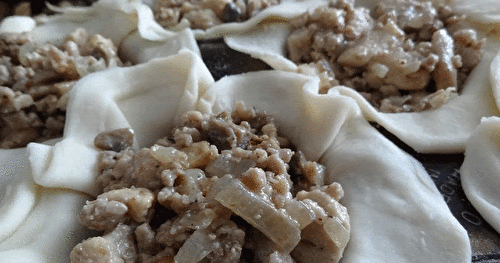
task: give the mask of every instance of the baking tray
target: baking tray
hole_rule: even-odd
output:
[[[472,252],[472,262],[477,263],[500,263],[500,234],[493,229],[481,216],[467,199],[461,186],[459,171],[464,159],[464,154],[452,154],[448,155],[438,154],[420,154],[415,151],[379,125],[373,123],[371,124],[399,147],[420,161],[426,169],[448,205],[452,213],[467,231],[471,242]],[[271,69],[268,65],[261,61],[250,57],[251,56],[230,49],[222,40],[198,41],[203,60],[210,71],[216,80],[228,75],[238,74],[251,71]]]

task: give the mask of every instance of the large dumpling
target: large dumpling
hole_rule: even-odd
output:
[[[438,257],[440,262],[468,262],[471,256],[469,240],[465,231],[451,214],[436,188],[421,165],[382,136],[362,118],[361,111],[354,100],[334,92],[324,95],[318,94],[318,80],[295,73],[265,71],[227,77],[215,82],[197,55],[185,50],[178,55],[161,60],[156,60],[126,69],[120,68],[92,75],[83,79],[71,93],[71,107],[68,114],[68,125],[62,141],[52,146],[29,144],[30,161],[35,179],[40,184],[49,187],[59,187],[79,190],[96,195],[95,173],[98,150],[93,144],[94,136],[101,132],[119,128],[133,128],[137,137],[134,147],[147,145],[165,135],[165,131],[174,126],[182,113],[188,110],[199,110],[205,113],[217,113],[223,110],[232,110],[239,101],[273,115],[279,128],[309,159],[322,161],[326,166],[329,181],[342,181],[346,195],[345,205],[357,215],[350,218],[354,233],[344,255],[346,260],[354,262],[365,260],[380,262],[394,261],[405,262],[433,261]],[[100,90],[101,86],[109,86],[109,91],[102,95]],[[136,111],[137,107],[151,109],[146,111]],[[100,94],[101,99],[96,102],[94,94]],[[398,167],[392,164],[398,159]],[[169,89],[161,89],[165,84]]]

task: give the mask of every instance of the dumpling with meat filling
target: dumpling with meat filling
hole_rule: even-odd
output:
[[[261,59],[276,69],[299,72],[320,77],[320,93],[326,93],[332,90],[353,98],[358,102],[366,119],[379,124],[418,152],[425,153],[455,153],[464,151],[465,142],[479,122],[481,117],[498,115],[498,108],[492,95],[498,87],[489,82],[490,63],[500,48],[493,25],[497,25],[499,16],[491,11],[496,4],[489,1],[451,1],[444,7],[440,1],[426,2],[409,0],[363,1],[351,1],[337,0],[307,12],[287,25],[279,24],[269,25],[238,35],[226,36],[225,41],[232,48]],[[260,45],[265,40],[266,45]]]
[[[318,94],[318,79],[294,73],[267,71],[230,76],[215,82],[197,55],[185,50],[178,55],[127,68],[119,68],[94,74],[82,80],[71,93],[71,105],[68,111],[68,125],[62,141],[52,146],[30,144],[28,148],[34,177],[45,185],[80,190],[96,196],[100,193],[98,183],[107,182],[111,191],[89,204],[85,211],[115,207],[113,216],[94,226],[116,225],[116,231],[107,232],[107,236],[82,245],[75,251],[85,251],[84,247],[101,246],[121,237],[125,246],[131,234],[145,242],[141,249],[157,249],[182,239],[188,244],[183,254],[198,261],[206,256],[202,249],[195,249],[197,244],[204,244],[213,249],[210,237],[217,239],[225,231],[229,231],[228,242],[238,242],[243,236],[224,220],[200,225],[200,232],[182,228],[183,223],[198,218],[209,218],[215,211],[202,206],[189,208],[184,205],[190,200],[205,197],[185,191],[200,192],[205,176],[195,169],[183,171],[163,170],[161,180],[137,180],[141,170],[126,172],[126,164],[136,159],[128,152],[110,155],[109,165],[118,165],[106,173],[107,180],[97,180],[99,151],[93,142],[97,134],[130,127],[135,133],[131,148],[135,151],[168,135],[168,131],[182,123],[182,113],[194,110],[200,111],[191,118],[205,114],[216,114],[235,110],[239,101],[273,116],[281,137],[287,138],[308,160],[317,161],[325,167],[323,180],[328,185],[341,180],[344,194],[339,203],[346,207],[350,218],[350,240],[343,256],[345,262],[419,262],[423,261],[470,262],[471,253],[468,235],[452,215],[428,175],[420,164],[383,137],[362,118],[362,112],[354,100],[335,92]],[[301,230],[299,244],[285,242],[271,232],[257,231],[251,234],[269,237],[269,244],[261,255],[289,255],[298,262],[304,262],[300,255],[325,256],[320,248],[330,242],[343,244],[345,239],[331,237],[331,233],[343,233],[337,224],[323,222],[323,224],[310,224]],[[258,168],[247,174],[241,174],[245,179],[235,181],[231,175],[214,187],[215,198],[222,206],[239,215],[238,223],[261,227],[258,218],[248,218],[248,207],[239,205],[255,200],[269,201],[250,191],[263,177]],[[163,191],[160,203],[176,204],[162,213],[164,217],[173,218],[162,226],[167,233],[184,233],[177,236],[152,238],[154,229],[164,222],[161,218],[152,226],[132,224],[136,229],[124,226],[124,222],[141,221],[148,216],[148,210],[135,209],[139,203],[152,204],[151,191],[138,188],[144,186]],[[191,158],[192,152],[184,153],[173,148],[168,138],[149,150],[137,152],[144,156],[153,155],[147,162],[159,164],[143,171],[145,175],[154,175],[157,168],[162,170],[162,162],[201,163]],[[321,189],[303,194],[299,197],[318,215],[325,211],[323,204],[333,203]],[[207,170],[217,174],[236,173],[243,167],[230,165],[233,159],[229,156],[221,159],[218,165]],[[188,128],[172,139],[180,145],[194,145],[197,132]],[[237,139],[213,141],[224,148],[237,143]],[[98,102],[92,98],[106,85],[109,90]],[[296,226],[307,223],[312,215],[300,217]],[[120,170],[133,177],[118,181]],[[244,134],[244,126],[232,130],[236,136]],[[175,217],[177,212],[193,209],[184,217]],[[268,214],[288,218],[285,211]],[[340,193],[334,186],[331,190],[339,199]],[[136,192],[140,200],[126,197]],[[291,206],[291,211],[301,211],[300,206]],[[209,136],[216,136],[226,130],[221,129]],[[135,182],[142,184],[134,188],[128,184]],[[111,254],[123,258],[127,253]],[[97,145],[107,145],[100,138]],[[277,195],[269,200],[280,200]],[[215,124],[225,127],[215,119]],[[292,230],[282,234],[291,235]],[[185,233],[193,233],[188,238]]]
[[[60,137],[64,127],[68,93],[77,80],[91,73],[112,67],[128,65],[128,61],[133,58],[122,55],[118,56],[119,45],[132,32],[149,36],[154,35],[154,29],[147,28],[147,17],[142,10],[149,11],[147,7],[137,2],[111,1],[98,1],[91,7],[51,8],[63,13],[55,15],[31,18],[24,16],[14,16],[5,18],[0,24],[0,94],[2,99],[0,109],[0,148],[14,148],[25,147],[27,143],[35,141],[40,142],[48,139]],[[194,38],[188,34],[185,42],[194,42]],[[157,47],[161,48],[164,43],[159,41]],[[169,46],[169,52],[178,52]],[[195,44],[193,50],[198,51]],[[150,49],[144,48],[145,52]]]
[[[93,162],[96,162],[91,154],[98,151],[91,148],[90,154],[85,146],[55,139],[44,144],[37,143],[33,155],[41,156],[43,162],[49,157],[45,148],[57,148],[56,154],[66,145],[70,145],[70,152],[77,154],[80,161],[67,163],[62,168],[61,163],[53,162],[61,170],[68,169],[59,177],[59,181],[33,176],[31,168],[37,167],[38,163],[32,159],[33,167],[29,163],[25,148],[0,151],[0,172],[2,183],[0,190],[0,210],[2,214],[0,221],[1,232],[0,237],[0,258],[12,259],[12,262],[68,262],[71,249],[78,243],[92,233],[85,229],[78,221],[78,213],[92,194],[96,195],[94,184],[88,176],[94,172]],[[194,88],[201,87],[202,91],[213,81],[207,69],[200,65],[201,61],[196,54],[190,52],[188,56],[180,56],[174,59],[134,68],[135,73],[119,87],[110,88],[104,93],[100,85],[93,93],[83,90],[91,104],[85,102],[84,107],[95,105],[110,107],[106,101],[122,96],[128,91],[134,95],[131,102],[124,98],[124,103],[141,104],[141,95],[146,95],[149,100],[159,94],[166,110],[153,118],[164,115],[165,118],[172,119],[176,111],[172,106],[185,97],[184,102],[178,105],[182,112],[193,107],[195,100],[190,100],[190,95],[199,93]],[[96,111],[105,115],[86,115],[90,118],[86,120],[79,117],[68,122],[67,129],[71,130],[72,123],[83,124],[87,121],[95,118],[107,124],[101,128],[123,127],[125,118],[120,118],[118,113],[100,108]],[[157,77],[151,80],[149,89],[138,88],[121,89],[139,76],[147,79],[153,76],[163,76],[164,70],[171,74],[167,81],[159,82]],[[97,79],[101,79],[99,71],[82,78],[79,82],[84,87],[96,80],[92,77],[95,73]],[[160,133],[166,127],[161,125],[149,125],[149,133]],[[96,127],[89,127],[86,131],[80,130],[81,135],[90,135]],[[160,110],[159,105],[155,103],[151,111]],[[46,170],[47,175],[59,175],[51,170]],[[142,100],[144,106],[151,105],[151,101]],[[141,133],[144,137],[135,137],[144,139],[148,138],[148,133]],[[68,107],[68,115],[72,114],[72,106]],[[82,178],[80,171],[88,172]],[[73,155],[66,153],[62,156],[69,157]],[[152,123],[152,118],[143,119]],[[120,68],[109,69],[113,72]],[[171,102],[164,99],[171,97]],[[69,176],[75,171],[75,176]],[[127,68],[121,68],[127,72]],[[81,107],[77,111],[81,113]]]

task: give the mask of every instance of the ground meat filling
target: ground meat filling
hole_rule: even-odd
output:
[[[156,0],[153,9],[156,21],[165,28],[188,27],[195,29],[206,29],[224,23],[244,21],[254,16],[262,10],[270,6],[279,4],[280,0],[181,0]]]
[[[31,41],[29,33],[18,34],[10,33],[0,34],[0,148],[13,148],[24,147],[30,142],[37,142],[62,136],[68,97],[68,92],[77,80],[90,73],[108,68],[123,65],[117,55],[117,49],[110,40],[98,35],[91,36],[83,29],[78,29],[67,37],[62,45],[56,46],[50,44],[36,45]]]
[[[300,72],[310,75],[318,75],[321,80],[321,92],[326,93],[332,86],[343,85],[356,89],[375,107],[384,112],[399,112],[420,111],[439,107],[459,92],[467,76],[482,58],[482,47],[486,40],[479,40],[476,32],[467,25],[464,17],[453,14],[447,5],[436,8],[429,2],[420,2],[413,0],[387,0],[381,3],[372,11],[362,7],[354,7],[354,1],[346,0],[331,1],[327,6],[307,12],[298,19],[293,21],[293,31],[288,39],[287,45],[290,59],[298,64]]]
[[[90,229],[104,231],[102,236],[88,239],[75,247],[71,253],[71,262],[170,262],[338,262],[349,239],[350,231],[349,217],[345,208],[338,201],[345,195],[339,183],[325,184],[325,168],[320,164],[307,160],[300,151],[294,152],[287,140],[279,136],[271,117],[238,104],[235,111],[231,114],[224,112],[214,116],[207,116],[195,111],[189,112],[183,116],[183,126],[175,129],[171,136],[160,140],[154,146],[136,151],[121,146],[131,146],[131,131],[126,129],[104,133],[96,137],[96,146],[106,150],[101,153],[98,181],[104,192],[95,200],[87,202],[80,214],[81,222]]]

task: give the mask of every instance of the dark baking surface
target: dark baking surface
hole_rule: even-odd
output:
[[[464,158],[463,154],[444,155],[432,154],[419,154],[377,124],[371,124],[383,134],[401,148],[413,156],[422,163],[438,188],[453,214],[468,232],[471,243],[472,251],[472,262],[477,263],[500,263],[500,234],[493,229],[481,216],[466,198],[461,186],[459,170]],[[199,45],[203,59],[216,81],[224,76],[271,68],[259,60],[254,59],[249,56],[230,49],[220,40],[213,40],[211,41],[199,41]]]

